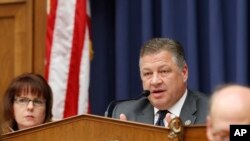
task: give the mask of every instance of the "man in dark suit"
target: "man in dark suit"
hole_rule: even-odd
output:
[[[167,115],[164,121],[165,127],[168,123],[169,119],[171,119],[171,115],[180,117],[182,121],[185,125],[205,123],[207,114],[208,98],[204,95],[199,92],[190,91],[187,87],[188,71],[188,67],[185,58],[184,51],[180,43],[174,40],[166,38],[154,38],[145,43],[141,49],[140,54],[139,67],[140,65],[140,74],[144,90],[149,90],[150,92],[149,96],[145,97],[145,96],[138,99],[118,102],[114,108],[112,113],[112,117],[120,119],[145,123],[154,124],[156,123],[159,116],[159,111],[166,110],[172,114],[167,114]]]

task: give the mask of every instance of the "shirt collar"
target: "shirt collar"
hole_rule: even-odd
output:
[[[168,109],[167,109],[170,113],[174,114],[174,115],[179,117],[180,115],[181,110],[186,98],[187,94],[187,90],[186,88],[184,95],[178,100],[176,104],[175,104],[171,107]],[[154,115],[156,115],[159,110],[159,108],[158,110],[155,106],[154,109]]]

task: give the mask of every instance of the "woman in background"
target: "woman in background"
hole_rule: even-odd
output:
[[[46,80],[40,75],[31,73],[27,73],[19,76],[14,79],[9,86],[6,91],[4,95],[3,102],[3,114],[4,119],[2,127],[3,127],[3,133],[20,130],[23,129],[28,128],[48,122],[50,122],[52,118],[52,91]]]

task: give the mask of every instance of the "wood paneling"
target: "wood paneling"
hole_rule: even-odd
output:
[[[1,46],[0,55],[0,66],[1,64],[0,73],[1,75],[0,84],[1,95],[13,77],[17,76],[23,72],[28,72],[32,71],[32,1],[28,1],[24,2],[16,1],[16,4],[13,0],[9,3],[5,2],[4,4],[0,2],[0,28],[1,26],[0,35],[0,48]]]
[[[11,77],[12,79],[14,72],[14,51],[13,53],[14,47],[14,18],[12,17],[6,17],[4,18],[0,18],[0,28],[1,26],[0,35],[0,74],[3,74],[1,75],[0,84],[0,89],[2,95],[3,91],[7,86],[10,80]]]
[[[35,0],[34,3],[34,47],[33,70],[34,72],[39,74],[44,75],[45,56],[46,37],[46,0]]]
[[[0,3],[1,4],[8,4],[13,3],[24,2],[28,0],[1,0]]]
[[[139,122],[123,121],[99,116],[89,115],[81,115],[62,120],[41,125],[31,128],[7,134],[3,135],[2,141],[57,141],[179,141],[179,138],[170,139],[168,136],[171,131],[165,127],[161,127],[148,124],[138,123]],[[184,141],[207,141],[206,134],[206,126],[195,126],[184,126]]]
[[[0,100],[4,92],[12,79],[17,76],[25,72],[31,72],[38,73],[43,75],[44,71],[45,42],[46,30],[46,0],[0,0],[0,72],[1,76],[0,83]]]

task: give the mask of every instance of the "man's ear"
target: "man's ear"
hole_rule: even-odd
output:
[[[206,125],[206,131],[207,139],[210,141],[212,141],[213,140],[212,127],[211,117],[210,116],[207,116],[206,120],[207,118]]]
[[[186,82],[188,78],[188,67],[186,63],[183,67],[182,72],[183,78],[183,82]]]

